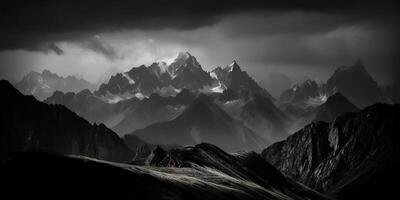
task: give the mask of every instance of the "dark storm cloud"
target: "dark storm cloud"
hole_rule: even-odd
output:
[[[364,1],[304,1],[300,3],[294,0],[268,1],[216,0],[190,1],[186,0],[172,1],[165,0],[155,1],[96,1],[92,0],[70,1],[16,1],[3,2],[0,11],[0,21],[3,29],[0,34],[0,50],[13,49],[41,50],[43,51],[52,50],[57,53],[61,52],[51,46],[43,50],[43,43],[52,44],[59,41],[69,41],[84,37],[90,37],[97,33],[130,29],[135,30],[160,30],[165,29],[190,30],[215,24],[226,14],[237,12],[247,12],[257,10],[272,10],[277,12],[291,10],[326,12],[337,13],[371,4]],[[314,23],[310,23],[311,28],[327,25],[318,21]],[[310,27],[298,26],[287,31],[299,30],[303,29],[309,31]],[[276,31],[281,31],[288,28],[283,25]],[[242,34],[239,30],[236,34]],[[342,23],[340,20],[335,23]]]

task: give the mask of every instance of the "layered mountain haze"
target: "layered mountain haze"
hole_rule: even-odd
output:
[[[170,121],[162,122],[151,125],[145,128],[133,132],[132,134],[137,136],[150,143],[165,144],[191,145],[206,142],[214,144],[229,152],[231,152],[243,149],[250,150],[259,150],[266,145],[264,140],[241,122],[231,117],[222,109],[215,104],[211,98],[203,94],[201,94],[185,109],[181,115]]]
[[[266,139],[268,145],[273,143],[273,142],[282,140],[286,138],[289,134],[288,129],[291,119],[274,104],[271,99],[261,95],[257,94],[241,108],[240,115],[240,119],[249,127],[261,136],[262,138]]]
[[[396,199],[400,174],[400,134],[400,83],[399,52],[400,14],[394,0],[369,1],[352,0],[300,1],[291,0],[275,1],[212,0],[190,1],[184,0],[138,1],[4,0],[0,9],[0,133],[0,161],[1,197],[12,199],[218,200],[377,200]]]
[[[321,105],[314,111],[315,115],[314,121],[320,121],[331,122],[337,117],[346,112],[357,112],[358,108],[344,97],[341,93],[337,93],[329,97],[325,103]]]
[[[88,88],[74,92],[65,92],[66,88],[82,84],[73,77],[64,78],[48,71],[41,74],[32,72],[16,85],[22,91],[40,97],[50,96],[41,102],[30,96],[25,96],[6,81],[1,81],[0,92],[8,98],[1,98],[2,126],[0,157],[12,156],[0,163],[1,168],[16,173],[15,163],[29,162],[34,159],[43,161],[30,171],[48,175],[49,169],[42,165],[49,161],[72,167],[91,167],[101,173],[124,188],[123,184],[132,184],[141,189],[120,194],[121,198],[133,195],[138,198],[153,199],[169,199],[169,193],[180,198],[235,199],[334,199],[343,200],[359,198],[385,199],[396,192],[393,185],[400,176],[396,169],[400,166],[393,158],[398,156],[399,150],[393,142],[398,139],[394,134],[399,123],[396,116],[400,114],[398,105],[375,104],[381,102],[397,102],[397,84],[382,87],[370,76],[360,61],[353,66],[338,68],[326,83],[319,84],[314,80],[306,80],[284,91],[278,100],[274,98],[240,67],[236,61],[223,68],[218,67],[208,72],[204,70],[195,57],[187,52],[178,54],[171,64],[155,62],[148,66],[142,65],[125,72],[116,72],[94,92]],[[154,189],[143,189],[151,185],[166,188],[161,191]],[[56,154],[30,153],[32,151],[48,152]],[[107,161],[128,163],[123,165]],[[360,111],[359,108],[374,104]],[[62,181],[70,177],[61,176]],[[124,171],[124,178],[118,177]],[[135,177],[142,177],[139,183]],[[379,183],[378,189],[372,185]]]
[[[316,81],[308,80],[304,82],[296,85],[290,89],[287,90],[282,93],[279,100],[282,102],[287,103],[298,104],[311,103],[312,101],[320,96],[320,88],[317,83]],[[324,101],[323,97],[322,99],[321,97],[321,101]]]
[[[114,130],[120,135],[122,135],[147,126],[157,122],[169,120],[179,115],[188,104],[192,102],[196,95],[185,89],[184,89],[175,96],[163,97],[157,94],[152,94],[149,98],[140,99],[135,97],[112,104],[104,101],[99,97],[98,97],[86,90],[76,93],[68,93],[56,92],[43,102],[51,104],[59,104],[64,105],[70,109],[91,122],[103,123]]]
[[[357,61],[353,66],[343,66],[338,68],[334,73],[327,81],[323,87],[322,91],[329,96],[337,92],[339,92],[345,96],[351,102],[360,108],[364,108],[371,105],[375,103],[381,102],[383,103],[387,102],[382,93],[382,92],[377,83],[370,75],[365,68],[361,61]]]
[[[85,89],[94,90],[96,86],[94,84],[90,83],[83,79],[79,79],[74,76],[63,77],[51,72],[48,70],[43,70],[42,73],[31,71],[30,73],[23,77],[23,79],[15,84],[15,87],[22,93],[26,95],[32,95],[39,100],[43,100],[51,96],[55,91],[72,92],[78,92]]]

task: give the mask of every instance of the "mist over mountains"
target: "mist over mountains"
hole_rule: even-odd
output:
[[[320,84],[313,80],[307,80],[292,87],[283,92],[279,99],[274,98],[240,67],[236,60],[225,67],[217,67],[209,72],[205,71],[195,57],[188,52],[182,52],[169,64],[162,62],[155,62],[148,66],[142,65],[125,72],[117,72],[93,91],[86,89],[76,92],[67,92],[65,87],[55,92],[43,101],[47,103],[64,105],[92,123],[103,123],[122,136],[126,134],[136,135],[150,143],[170,145],[191,145],[203,142],[209,142],[217,145],[228,151],[235,151],[243,149],[261,151],[262,147],[284,139],[293,132],[314,121],[331,121],[341,114],[347,112],[354,112],[361,108],[380,102],[385,103],[393,102],[394,97],[389,91],[396,87],[379,87],[366,70],[361,61],[357,61],[353,66],[340,66],[325,83]],[[44,77],[51,76],[53,82],[67,86],[64,79],[48,71],[44,71]],[[28,76],[15,86],[22,87]],[[20,91],[28,91],[32,86],[26,86]],[[226,140],[236,138],[235,142]],[[58,87],[53,87],[49,92]],[[204,106],[197,102],[203,102]],[[189,110],[199,110],[194,112]]]
[[[21,92],[26,95],[31,95],[35,96],[38,100],[43,100],[51,96],[54,92],[58,91],[71,92],[78,92],[85,89],[93,90],[97,86],[83,79],[79,79],[74,76],[63,77],[51,72],[48,70],[43,70],[42,73],[31,71],[30,73],[23,77],[23,79],[15,84],[15,87]]]
[[[130,1],[84,0],[79,1],[63,0],[3,0],[0,9],[0,144],[0,162],[1,196],[5,199],[57,199],[218,200],[351,200],[358,199],[379,200],[396,199],[400,177],[399,145],[400,113],[400,80],[399,56],[400,15],[395,0],[366,1],[352,0],[301,1],[287,0],[274,1],[212,0],[191,1],[183,0]]]
[[[46,180],[65,182],[72,178],[99,189],[99,181],[113,181],[117,185],[108,187],[106,195],[111,197],[116,191],[118,197],[125,198],[132,195],[140,199],[169,199],[169,195],[185,199],[288,199],[352,199],[360,197],[378,199],[394,194],[393,185],[398,179],[399,175],[396,169],[400,163],[389,158],[398,156],[398,148],[393,142],[398,139],[394,133],[399,129],[396,115],[400,113],[396,101],[396,85],[381,88],[366,71],[361,61],[357,61],[353,66],[340,66],[325,83],[318,83],[314,80],[307,80],[285,90],[278,99],[274,97],[234,61],[225,67],[218,67],[210,71],[205,71],[195,57],[186,51],[178,55],[171,64],[156,62],[148,66],[141,65],[126,72],[117,72],[97,88],[84,80],[71,77],[64,78],[48,71],[41,74],[32,72],[14,86],[4,79],[0,83],[0,93],[6,95],[1,100],[1,154],[0,170],[6,180],[13,184],[12,176],[23,176],[37,179],[37,172]],[[21,173],[20,165],[34,161],[30,169]],[[53,169],[68,170],[66,174],[56,174]],[[98,196],[84,191],[78,191],[85,196]],[[377,181],[380,187],[372,189],[371,184]],[[129,190],[127,184],[134,186],[135,190]],[[101,178],[95,177],[97,172],[102,174]],[[154,186],[166,188],[161,191]],[[117,192],[124,187],[124,192]]]

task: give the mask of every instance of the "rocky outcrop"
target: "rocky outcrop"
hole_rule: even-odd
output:
[[[314,122],[281,142],[273,144],[261,153],[264,158],[286,175],[294,179],[320,191],[335,195],[341,199],[359,198],[364,197],[368,199],[383,199],[396,192],[393,186],[398,180],[399,175],[398,168],[400,164],[397,158],[400,151],[397,143],[400,137],[397,133],[400,128],[400,105],[375,104],[357,113],[346,113],[336,118],[332,123]]]

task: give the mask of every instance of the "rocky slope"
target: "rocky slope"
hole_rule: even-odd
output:
[[[177,168],[128,165],[96,160],[84,157],[68,157],[39,153],[21,153],[0,159],[0,174],[3,182],[8,183],[3,186],[3,195],[11,196],[20,199],[30,198],[51,199],[58,197],[68,199],[74,198],[101,199],[160,199],[164,200],[171,199],[184,200],[182,199],[239,200],[245,199],[252,200],[272,200],[295,199],[323,200],[327,198],[320,194],[285,178],[282,174],[260,158],[253,154],[235,157],[223,152],[215,146],[203,144],[193,148],[191,152],[196,156],[198,163],[213,163],[213,165],[203,164],[202,166],[195,164],[189,167],[181,167]],[[17,193],[13,192],[16,187],[25,191]],[[71,182],[75,186],[66,193],[66,188],[71,188]],[[206,161],[209,157],[216,159]],[[42,184],[36,184],[39,179]],[[229,173],[228,169],[234,170]]]
[[[23,151],[34,150],[58,153],[59,154],[67,154],[84,155],[100,159],[113,161],[124,162],[130,161],[132,157],[132,153],[118,135],[102,124],[98,125],[93,125],[88,122],[63,106],[57,105],[50,105],[38,101],[31,96],[25,96],[18,91],[8,81],[0,80],[0,92],[6,97],[0,99],[0,124],[1,128],[0,137],[0,154],[3,155],[18,151]]]
[[[261,153],[264,158],[286,175],[294,179],[320,191],[328,193],[341,199],[386,199],[397,193],[395,186],[400,176],[398,169],[400,165],[398,158],[400,153],[398,144],[400,125],[400,105],[376,104],[356,113],[346,113],[336,118],[332,123],[314,122],[303,129],[290,136],[284,141],[273,144]]]

